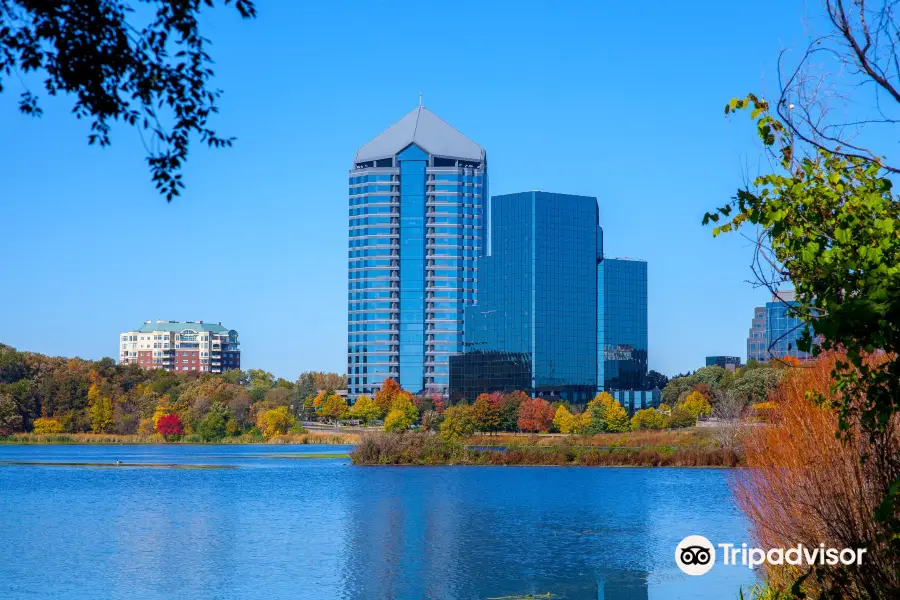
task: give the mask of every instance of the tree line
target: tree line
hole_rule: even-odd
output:
[[[260,369],[226,371],[222,374],[169,372],[162,370],[145,370],[136,365],[118,365],[110,358],[93,361],[76,358],[51,357],[37,353],[25,352],[0,344],[0,435],[31,431],[40,434],[93,432],[111,434],[161,435],[167,439],[188,435],[207,441],[245,434],[271,436],[301,430],[298,421],[325,418],[319,411],[307,409],[322,390],[346,388],[346,377],[335,373],[303,372],[296,381],[289,381]]]

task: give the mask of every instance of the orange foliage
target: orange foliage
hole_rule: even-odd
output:
[[[819,392],[830,402],[831,371],[838,356],[827,355],[800,368],[792,368],[772,394],[772,424],[748,428],[744,440],[748,470],[739,472],[734,482],[736,500],[751,521],[752,534],[761,548],[796,546],[799,542],[808,547],[868,547],[863,565],[848,570],[849,586],[843,590],[847,598],[883,597],[878,591],[900,588],[900,570],[887,554],[885,542],[875,542],[880,532],[873,516],[889,486],[900,474],[900,419],[895,418],[886,431],[872,439],[852,423],[845,442],[835,436],[839,421],[834,409],[816,404],[808,392]],[[776,586],[787,587],[803,572],[798,567],[767,566],[768,581]],[[818,590],[813,576],[805,582],[814,597]],[[835,581],[826,573],[826,581]]]
[[[518,426],[521,431],[532,432],[548,432],[553,422],[554,411],[550,403],[541,398],[529,398],[520,405],[519,411]]]
[[[381,389],[375,393],[374,400],[377,407],[379,408],[380,414],[385,415],[389,412],[394,401],[399,394],[404,393],[399,384],[393,378],[388,378],[383,381]]]

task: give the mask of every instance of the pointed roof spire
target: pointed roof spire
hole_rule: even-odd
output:
[[[421,91],[419,93],[419,106],[423,106],[423,95]]]
[[[390,157],[401,151],[411,143],[415,143],[430,154],[446,157],[452,157],[478,161],[484,160],[485,151],[479,145],[464,135],[420,104],[416,108],[359,149],[354,162],[360,162]]]

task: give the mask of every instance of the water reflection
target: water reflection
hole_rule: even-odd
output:
[[[744,523],[732,504],[723,472],[716,470],[445,467],[432,468],[352,467],[346,459],[294,460],[262,447],[183,447],[0,448],[0,516],[0,599],[15,600],[43,597],[65,600],[99,599],[196,600],[298,599],[323,600],[479,600],[551,593],[554,600],[681,598],[736,598],[738,587],[753,580],[746,571],[714,569],[700,580],[681,575],[673,561],[673,548],[683,536],[693,533],[741,542]],[[189,469],[52,467],[44,469],[9,462],[116,462],[128,463],[233,465],[237,469]],[[276,451],[323,452],[312,447]]]
[[[647,516],[651,509],[647,477],[630,477],[628,470],[609,470],[607,486],[596,486],[596,470],[469,468],[453,469],[375,468],[362,470],[369,484],[351,487],[349,511],[352,516],[344,574],[347,598],[500,598],[551,593],[554,599],[648,599],[648,564],[653,556],[648,545],[653,541]]]

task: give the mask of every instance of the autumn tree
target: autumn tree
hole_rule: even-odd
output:
[[[156,421],[156,429],[167,441],[176,437],[182,436],[184,432],[182,421],[180,417],[177,413],[170,413],[160,416]]]
[[[155,409],[152,417],[154,426],[154,429],[158,429],[158,424],[160,419],[165,416],[173,413],[175,409],[170,401],[169,396],[165,396],[161,397]],[[178,422],[181,422],[180,417]]]
[[[362,423],[367,424],[379,417],[379,410],[373,399],[366,395],[359,395],[350,408],[350,415],[352,418],[359,419]]]
[[[42,418],[35,419],[33,423],[33,433],[38,434],[54,434],[63,433],[64,427],[62,423],[57,419],[45,417],[40,417]]]
[[[320,409],[320,415],[325,418],[337,421],[343,420],[346,416],[349,410],[346,400],[333,392],[322,403]]]
[[[520,405],[518,421],[517,423],[520,430],[526,432],[548,432],[552,424],[554,412],[549,402],[541,398],[529,398]]]
[[[568,409],[564,404],[560,404],[555,411],[553,419],[553,425],[556,430],[564,434],[569,434],[575,432],[577,419]]]
[[[476,427],[476,421],[473,406],[466,404],[458,404],[448,407],[443,414],[443,420],[440,425],[440,437],[445,440],[450,441],[454,441],[463,439],[474,434]]]
[[[327,398],[333,393],[332,390],[320,390],[315,396],[312,401],[312,405],[318,412],[321,408]]]
[[[390,409],[396,397],[403,392],[399,384],[392,378],[386,378],[383,382],[381,387],[375,394],[374,400],[380,412],[379,416],[386,415]]]
[[[88,414],[91,424],[91,428],[94,433],[110,433],[114,428],[112,400],[109,397],[101,396],[100,389],[97,383],[93,383],[90,387],[88,394]]]
[[[630,422],[630,428],[635,431],[640,430],[658,430],[665,429],[668,424],[667,416],[653,408],[647,408],[636,411]]]
[[[475,421],[477,430],[484,432],[492,433],[500,430],[502,422],[501,405],[502,398],[500,393],[496,392],[492,394],[483,393],[478,396],[473,406],[473,414]]]
[[[591,400],[585,410],[585,417],[584,433],[594,434],[606,432],[619,432],[628,431],[630,426],[627,411],[612,395],[604,391]]]
[[[280,407],[260,412],[257,417],[257,426],[265,439],[269,439],[277,435],[286,435],[295,422],[295,418],[290,413],[287,407]]]
[[[40,2],[29,0],[0,0],[0,91],[3,91],[3,78],[14,74],[25,89],[20,93],[19,106],[21,113],[37,117],[42,114],[38,94],[25,85],[23,76],[36,71],[43,74],[42,86],[49,95],[70,94],[75,98],[73,112],[77,118],[90,121],[89,145],[110,146],[112,122],[120,121],[138,129],[156,187],[170,202],[183,188],[181,169],[186,161],[192,136],[210,148],[231,147],[234,138],[221,137],[210,127],[210,117],[217,112],[221,91],[210,86],[212,59],[207,52],[210,43],[199,30],[200,7],[213,6],[213,1],[176,2],[171,0],[147,0],[152,15],[145,23],[136,22],[133,4],[117,0],[95,1],[71,0]],[[251,0],[234,0],[233,4],[243,18],[255,17],[255,8]]]
[[[612,398],[610,398],[605,409],[605,414],[607,426],[606,431],[611,433],[624,432],[630,430],[630,423],[627,411],[619,402]]]
[[[608,406],[613,399],[609,392],[603,391],[592,399],[587,405],[585,411],[588,421],[586,429],[586,433],[595,434],[606,432],[608,427],[606,412]]]
[[[688,395],[680,405],[680,408],[692,416],[695,422],[700,417],[708,416],[711,412],[711,406],[706,396],[696,391]]]
[[[395,397],[390,409],[385,419],[385,430],[391,432],[402,432],[408,430],[418,419],[419,415],[418,410],[413,403],[409,394],[402,392]]]

